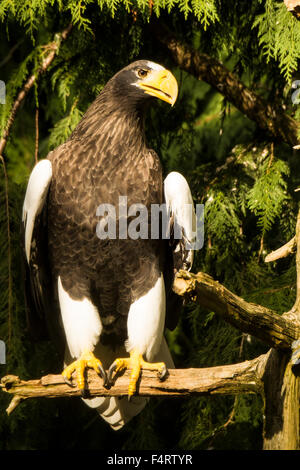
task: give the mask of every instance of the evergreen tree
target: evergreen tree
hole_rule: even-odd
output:
[[[299,73],[300,45],[300,21],[287,10],[284,2],[272,0],[245,2],[214,0],[97,0],[39,0],[2,0],[0,7],[0,79],[6,83],[6,104],[0,104],[0,133],[4,137],[19,93],[32,77],[36,78],[18,109],[9,131],[1,162],[0,197],[0,251],[0,338],[7,344],[7,365],[0,365],[1,376],[11,373],[27,379],[61,371],[61,364],[50,340],[33,342],[27,328],[23,291],[19,226],[25,187],[36,157],[45,158],[48,152],[66,140],[88,107],[111,76],[134,59],[147,58],[170,67],[178,80],[181,93],[174,109],[168,109],[162,104],[151,110],[146,125],[148,142],[161,156],[165,173],[174,170],[182,172],[189,182],[196,202],[205,204],[205,245],[197,254],[193,270],[206,272],[246,300],[259,303],[282,313],[290,309],[295,297],[295,263],[292,257],[269,264],[264,263],[264,256],[294,236],[300,184],[299,152],[291,147],[297,143],[300,114]],[[147,408],[121,431],[116,434],[79,400],[53,400],[24,402],[9,418],[2,413],[9,403],[7,397],[0,393],[0,449],[45,449],[50,448],[79,449],[260,449],[262,445],[262,401],[256,396],[151,400]],[[182,313],[179,324],[167,337],[177,367],[205,367],[244,361],[267,351],[267,346],[235,329],[211,312],[189,303]],[[199,69],[183,60],[191,50],[199,55]],[[60,33],[72,23],[72,29],[65,40]],[[41,72],[44,62],[53,50],[52,62]],[[176,39],[176,50],[172,49],[168,34]],[[240,82],[248,100],[241,100]],[[260,100],[253,110],[251,104],[256,95]]]

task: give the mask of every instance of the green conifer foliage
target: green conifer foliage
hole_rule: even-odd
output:
[[[190,183],[196,203],[205,203],[205,245],[197,254],[193,271],[207,272],[237,294],[282,313],[292,306],[295,296],[295,265],[293,257],[268,264],[264,263],[265,255],[285,243],[294,236],[300,184],[299,152],[275,140],[225,100],[221,92],[182,71],[154,36],[151,27],[154,20],[164,23],[182,40],[201,52],[220,60],[253,91],[276,105],[294,119],[300,121],[300,105],[292,102],[292,82],[299,79],[300,37],[300,22],[287,11],[283,2],[273,0],[245,2],[218,0],[67,0],[2,0],[0,4],[0,79],[6,82],[6,105],[0,104],[0,135],[4,132],[14,101],[28,78],[38,71],[53,42],[60,40],[58,34],[72,21],[73,29],[67,40],[60,43],[55,59],[30,91],[16,116],[4,153],[7,181],[0,163],[0,336],[7,343],[7,366],[0,365],[0,377],[9,373],[27,379],[61,371],[61,363],[51,341],[33,341],[27,328],[22,282],[23,278],[19,227],[26,182],[34,163],[36,132],[35,115],[39,108],[39,158],[44,158],[49,151],[65,141],[106,82],[114,73],[132,61],[141,58],[149,58],[171,68],[180,86],[179,98],[173,109],[160,102],[149,113],[147,120],[147,140],[161,157],[165,173],[174,170],[181,171]],[[50,448],[81,449],[261,449],[262,405],[259,397],[249,396],[179,399],[152,399],[146,409],[119,433],[115,433],[79,400],[35,400],[22,403],[9,418],[3,414],[9,399],[0,392],[0,449],[45,449]],[[205,367],[244,361],[268,350],[267,346],[235,329],[211,312],[193,304],[185,306],[178,325],[167,337],[177,367]]]

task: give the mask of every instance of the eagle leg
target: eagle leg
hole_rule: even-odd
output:
[[[62,375],[65,381],[70,385],[73,385],[70,381],[72,375],[76,370],[76,377],[77,385],[83,396],[85,396],[85,383],[84,372],[86,368],[91,368],[95,370],[102,378],[105,386],[107,382],[107,376],[105,371],[100,360],[96,358],[92,352],[88,351],[84,351],[81,355],[79,359],[73,362],[69,365],[63,370]]]
[[[137,350],[133,349],[130,353],[130,358],[117,358],[110,367],[108,373],[108,377],[107,379],[110,384],[114,381],[113,376],[116,377],[118,372],[124,369],[131,369],[130,379],[129,383],[128,392],[128,399],[129,401],[136,391],[137,382],[139,378],[142,369],[149,370],[158,370],[158,378],[163,381],[167,375],[167,368],[164,362],[153,363],[145,362],[141,354]]]

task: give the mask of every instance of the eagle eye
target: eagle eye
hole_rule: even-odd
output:
[[[148,70],[142,69],[138,69],[137,73],[139,78],[145,78],[148,74],[149,73]]]

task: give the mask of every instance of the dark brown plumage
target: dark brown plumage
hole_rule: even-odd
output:
[[[105,368],[109,367],[116,358],[117,352],[135,354],[136,372],[142,365],[142,355],[151,360],[157,355],[172,367],[172,360],[163,340],[164,323],[172,329],[176,326],[181,301],[172,291],[175,259],[177,269],[186,265],[186,253],[178,243],[162,239],[151,239],[151,205],[164,203],[165,192],[161,165],[157,154],[147,147],[144,130],[145,111],[153,95],[174,105],[177,95],[177,83],[171,73],[154,62],[138,61],[123,69],[112,78],[89,108],[68,140],[48,155],[47,159],[37,164],[30,177],[23,207],[24,241],[26,260],[26,289],[30,320],[41,330],[44,317],[52,334],[66,350],[66,361],[80,358],[64,370],[63,375],[68,379],[79,362],[85,367],[95,367],[106,380]],[[97,235],[97,207],[107,203],[118,209],[120,195],[127,198],[127,207],[140,203],[148,209],[148,238],[126,239],[113,239],[100,239]],[[133,406],[123,406],[114,399],[98,399],[97,404],[99,413],[117,430],[145,405],[145,398]],[[183,177],[174,174],[169,187],[170,195],[177,191],[173,181],[183,193],[182,204],[191,200],[189,188]],[[134,395],[136,379],[132,379],[129,389],[129,396]],[[98,347],[103,365],[92,353]],[[79,381],[80,389],[84,390],[83,374]],[[166,368],[161,361],[158,365],[161,372]],[[126,360],[119,359],[125,368]],[[128,225],[133,217],[127,217]]]
[[[88,296],[98,308],[103,326],[101,341],[110,344],[123,344],[127,336],[127,316],[130,305],[153,287],[161,271],[164,271],[167,292],[173,299],[168,325],[175,328],[180,300],[171,290],[173,274],[172,256],[168,242],[164,240],[99,240],[96,234],[96,227],[99,219],[96,215],[96,208],[102,203],[118,204],[120,195],[127,195],[129,205],[141,202],[150,209],[151,204],[161,204],[163,200],[162,168],[157,154],[147,147],[144,130],[144,114],[148,104],[153,98],[131,85],[133,78],[132,70],[145,65],[145,61],[139,61],[122,70],[111,79],[87,111],[71,136],[67,141],[49,154],[47,158],[51,161],[53,173],[48,197],[47,220],[42,233],[48,232],[48,239],[43,248],[47,252],[48,282],[47,290],[54,284],[51,280],[61,276],[63,286],[75,300]],[[57,300],[56,285],[51,296]],[[53,318],[53,305],[47,308]]]

